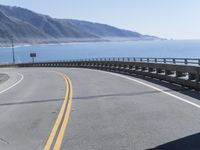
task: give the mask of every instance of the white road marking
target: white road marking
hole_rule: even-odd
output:
[[[21,77],[20,80],[15,83],[9,87],[1,91],[0,90],[0,94],[1,94],[9,90],[19,84],[24,78],[25,77],[21,74],[19,73],[17,74]]]
[[[108,72],[104,71],[96,70],[97,71],[109,74],[123,78],[130,80],[143,85],[153,89],[160,92],[172,97],[186,103],[196,107],[199,108],[200,108],[200,105],[199,105],[188,100],[180,97],[171,93],[165,91],[149,84],[143,82],[132,78],[128,77],[127,76],[115,73]]]

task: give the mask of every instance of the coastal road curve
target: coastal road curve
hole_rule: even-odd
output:
[[[89,69],[59,68],[0,68],[0,74],[7,74],[9,78],[0,84],[0,150],[46,150],[50,149],[73,150],[171,150],[200,150],[200,94],[198,92],[157,80],[138,76],[133,77]]]

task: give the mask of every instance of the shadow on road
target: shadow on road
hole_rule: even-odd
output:
[[[200,133],[199,133],[189,136],[173,141],[159,146],[151,149],[147,149],[150,150],[200,150]]]
[[[120,97],[129,96],[133,97],[134,96],[147,95],[159,93],[162,93],[159,91],[150,91],[146,92],[136,92],[122,93],[118,93],[102,94],[89,96],[77,97],[72,98],[75,99],[79,100],[81,99],[86,100],[98,98],[102,98],[113,97]],[[168,92],[175,91],[173,90],[169,89],[168,90],[164,90],[162,91]],[[184,90],[184,91],[187,89],[178,89],[180,90]]]
[[[142,79],[149,82],[163,86],[172,90],[172,91],[176,91],[180,93],[191,97],[196,99],[200,100],[200,91],[198,91],[191,89],[186,88],[188,87],[183,87],[183,86],[171,83],[157,79],[141,75],[135,74],[133,74],[129,75],[131,74],[121,73],[117,73],[119,74],[128,75],[126,76],[134,77],[140,79]],[[113,72],[111,71],[106,71],[109,72]]]
[[[61,98],[57,99],[52,99],[42,100],[28,101],[21,101],[17,102],[5,103],[0,103],[0,108],[1,106],[5,106],[20,105],[31,104],[46,103],[50,102],[63,101],[64,99],[65,98]]]

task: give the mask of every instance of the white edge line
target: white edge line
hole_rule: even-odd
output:
[[[186,103],[196,107],[199,108],[200,108],[200,105],[199,105],[188,100],[180,97],[171,93],[167,92],[156,87],[143,82],[132,78],[128,77],[124,75],[121,75],[116,73],[106,72],[107,71],[94,70],[97,71],[109,74],[123,78],[130,80],[143,85],[145,86],[153,89],[160,92],[172,97]]]
[[[16,73],[21,77],[20,80],[15,83],[9,87],[1,91],[0,90],[0,94],[1,94],[9,90],[19,84],[24,78],[24,76],[20,73]]]

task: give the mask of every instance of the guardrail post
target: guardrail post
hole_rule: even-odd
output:
[[[129,70],[133,69],[133,66],[131,65],[129,65]]]
[[[175,73],[170,70],[165,70],[165,75],[168,76],[166,75],[171,75]]]
[[[199,82],[200,80],[200,69],[198,69],[196,76],[196,82]]]
[[[150,67],[148,68],[148,72],[150,72],[150,73],[154,71],[154,69]]]
[[[137,71],[141,69],[140,68],[139,66],[135,66],[135,70]]]
[[[157,67],[156,72],[157,74],[162,73],[163,73],[163,70],[158,68]]]
[[[188,63],[188,60],[186,59],[185,58],[184,62],[187,66]]]
[[[148,69],[145,67],[140,68],[143,70],[141,71],[146,71]]]
[[[188,75],[188,79],[191,80],[196,80],[196,74],[189,73]]]
[[[178,71],[176,71],[176,77],[182,77],[183,75],[183,73]]]
[[[163,61],[166,65],[166,58],[164,58]]]
[[[176,59],[173,59],[173,64],[176,64]]]

